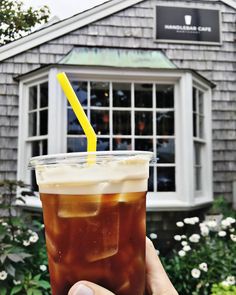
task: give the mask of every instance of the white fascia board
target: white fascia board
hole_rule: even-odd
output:
[[[112,0],[96,7],[92,9],[88,10],[83,13],[78,14],[46,28],[39,31],[31,34],[20,39],[0,47],[0,61],[4,60],[25,51],[59,37],[69,33],[80,28],[117,12],[144,1],[145,0]]]
[[[220,1],[227,5],[235,9],[236,9],[236,1],[234,0],[222,0]]]

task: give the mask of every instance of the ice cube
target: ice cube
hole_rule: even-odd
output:
[[[88,220],[88,226],[87,230],[88,230],[90,234],[87,238],[86,243],[88,250],[85,256],[88,262],[93,262],[108,258],[118,253],[119,233],[119,209],[117,204],[116,206],[104,208],[100,210],[99,216],[94,218],[92,223],[89,217]]]
[[[132,202],[136,201],[141,200],[145,197],[146,193],[147,192],[137,192],[133,193],[123,193],[119,194],[119,202]]]
[[[100,207],[101,199],[101,195],[60,195],[59,200],[58,212],[58,216],[62,218],[69,218],[84,217],[95,216],[98,214]]]

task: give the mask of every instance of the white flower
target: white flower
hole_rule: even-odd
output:
[[[180,221],[176,223],[177,227],[183,227],[184,225],[185,224],[181,221]]]
[[[184,223],[189,224],[190,224],[191,220],[190,222],[190,218],[185,218],[184,221]]]
[[[200,239],[200,235],[198,234],[194,234],[190,236],[189,239],[190,241],[194,243],[198,243]]]
[[[218,234],[219,237],[225,237],[227,233],[226,232],[222,230],[223,231],[219,231]]]
[[[191,274],[193,278],[199,278],[201,274],[201,271],[198,269],[194,268],[193,270],[192,268]]]
[[[30,243],[36,243],[37,242],[39,238],[37,233],[34,232],[30,237],[29,239]]]
[[[188,245],[187,245],[183,247],[183,249],[186,253],[187,252],[191,250],[191,247]]]
[[[235,232],[235,229],[234,228],[230,228],[229,231],[231,232]]]
[[[35,233],[30,229],[28,229],[28,233],[33,234]]]
[[[201,235],[205,237],[209,235],[209,228],[206,226],[202,226],[200,227]]]
[[[2,225],[3,226],[5,227],[9,225],[5,222],[3,222]]]
[[[199,265],[199,269],[206,272],[208,271],[208,267],[206,263],[204,262],[200,264]]]
[[[230,234],[230,237],[233,242],[236,242],[236,235],[232,234]]]
[[[198,223],[199,221],[199,217],[194,217],[192,218],[195,223]]]
[[[20,280],[16,281],[18,280],[13,280],[14,285],[18,285],[22,283],[21,282]]]
[[[179,235],[175,235],[174,238],[176,241],[181,241],[181,236]]]
[[[24,240],[23,243],[23,245],[27,247],[28,246],[30,245],[30,241],[28,241]]]
[[[226,220],[231,224],[236,223],[236,219],[231,217],[227,217]]]
[[[225,219],[221,221],[221,225],[223,229],[227,229],[226,228],[231,226],[231,224],[229,220],[227,219]]]
[[[8,275],[6,271],[1,271],[0,274],[0,280],[5,280],[6,279]]]
[[[41,228],[44,228],[46,226],[43,224],[42,223]]]
[[[47,266],[45,265],[40,265],[40,267],[39,267],[41,271],[46,271],[47,270]]]
[[[212,229],[215,229],[217,226],[217,222],[213,220],[211,220],[207,222],[208,227]]]
[[[186,255],[186,252],[184,250],[180,250],[178,253],[180,257],[182,257]]]
[[[226,287],[230,285],[229,284],[226,280],[224,281],[222,281],[221,284]]]
[[[150,236],[151,239],[157,239],[157,234],[153,233],[151,233]]]
[[[181,237],[182,239],[186,239],[187,238],[186,235],[182,235]]]
[[[226,278],[226,282],[227,281],[229,285],[235,285],[236,281],[234,276],[229,276]]]
[[[182,240],[181,245],[184,246],[188,245],[188,242],[187,241],[183,241]]]

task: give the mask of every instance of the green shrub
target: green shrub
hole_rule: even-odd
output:
[[[3,295],[24,294],[31,295],[42,295],[47,294],[50,288],[47,264],[47,258],[45,246],[43,225],[38,220],[33,220],[30,214],[25,212],[14,206],[16,200],[19,201],[24,201],[22,197],[17,197],[15,192],[18,186],[23,186],[21,182],[5,181],[0,184],[2,193],[0,197],[0,208],[1,212],[0,227],[0,294]]]
[[[236,286],[228,286],[221,283],[217,284],[215,284],[212,286],[211,295],[235,295],[236,293]]]

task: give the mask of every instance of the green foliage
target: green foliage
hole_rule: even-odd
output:
[[[34,10],[31,6],[28,9],[24,8],[23,2],[18,0],[1,0],[0,3],[0,45],[8,43],[22,36],[31,31],[32,28],[37,24],[42,24],[48,21],[49,14],[49,8],[46,6],[44,6],[39,9]]]
[[[236,224],[233,211],[228,208],[224,207],[231,216],[225,216],[218,223],[214,220],[206,221],[199,223],[198,217],[186,218],[184,221],[176,223],[179,227],[178,232],[183,231],[179,234],[175,235],[176,245],[169,257],[162,258],[165,268],[178,292],[185,295],[209,295],[214,290],[214,295],[236,294],[235,290],[236,266]],[[225,288],[224,290],[235,293],[216,293],[217,288]],[[227,283],[229,288],[224,287]]]
[[[221,283],[219,284],[214,284],[212,287],[211,291],[211,295],[235,295],[236,293],[236,286],[225,286]]]
[[[50,289],[49,278],[47,267],[47,257],[44,237],[43,226],[38,220],[33,220],[30,214],[22,211],[19,207],[13,205],[17,202],[24,202],[22,195],[32,195],[32,193],[25,190],[25,192],[23,183],[12,181],[5,181],[0,184],[1,191],[0,200],[0,211],[1,215],[0,224],[0,295],[11,295],[15,294],[40,295],[48,294],[48,290]],[[21,196],[17,197],[16,190],[19,186],[22,190]]]

